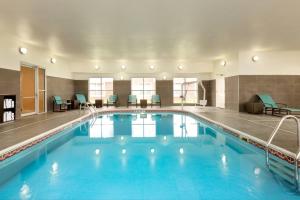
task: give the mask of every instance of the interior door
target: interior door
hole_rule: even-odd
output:
[[[216,107],[223,108],[225,108],[225,78],[223,77],[219,77],[217,78],[216,79]]]
[[[45,112],[45,97],[46,93],[45,80],[45,69],[41,68],[38,68],[38,97],[39,101],[38,103],[39,113],[41,113]]]
[[[20,93],[21,99],[21,111],[22,115],[34,114],[36,112],[35,109],[36,96],[35,95],[35,68],[33,67],[21,66],[21,76],[20,80],[21,84],[21,95]]]

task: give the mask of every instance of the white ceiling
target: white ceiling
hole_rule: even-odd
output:
[[[0,30],[2,42],[7,37],[12,37],[26,45],[43,47],[57,56],[80,59],[84,62],[92,62],[100,60],[186,60],[195,62],[213,60],[243,50],[253,50],[257,51],[272,50],[300,50],[300,1],[293,0],[166,0],[0,0]]]

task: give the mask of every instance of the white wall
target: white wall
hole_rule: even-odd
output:
[[[239,53],[239,74],[244,75],[300,75],[300,51],[283,51],[261,52],[245,51]],[[253,62],[251,58],[255,55],[259,56],[259,62]]]
[[[0,68],[10,69],[19,71],[20,69],[21,62],[28,63],[32,65],[40,66],[46,68],[47,75],[52,76],[66,78],[72,78],[72,73],[69,67],[69,60],[58,56],[54,56],[57,60],[57,64],[52,64],[49,62],[51,57],[53,56],[50,51],[46,50],[38,45],[33,45],[25,44],[27,45],[22,45],[22,42],[18,42],[18,40],[12,40],[14,39],[4,41],[0,39]],[[21,45],[28,49],[28,53],[25,55],[21,55],[18,50]]]
[[[216,78],[216,107],[223,108],[225,108],[225,78],[220,76]]]
[[[238,54],[230,54],[225,56],[222,58],[218,59],[213,62],[213,70],[212,77],[213,79],[217,79],[220,76],[228,77],[238,75],[239,73],[239,65],[238,58],[239,60]],[[225,60],[226,62],[226,66],[221,66],[221,64],[220,64],[222,60]]]
[[[73,79],[78,80],[87,80],[91,77],[111,77],[115,79],[116,80],[121,80],[121,76],[123,76],[123,80],[128,80],[132,78],[144,77],[148,77],[155,78],[158,80],[163,80],[163,76],[166,76],[166,80],[171,80],[175,77],[191,77],[198,78],[198,80],[210,80],[211,78],[211,73],[163,73],[122,73],[124,72],[118,73],[80,73],[77,72],[73,73]]]

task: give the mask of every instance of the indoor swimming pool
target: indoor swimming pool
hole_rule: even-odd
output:
[[[0,162],[0,199],[141,199],[224,199],[263,200],[267,199],[278,200],[292,200],[300,199],[300,194],[287,184],[268,170],[266,166],[264,151],[238,139],[212,125],[188,115],[176,113],[116,113],[114,114],[103,114],[94,119],[84,121],[10,158]]]

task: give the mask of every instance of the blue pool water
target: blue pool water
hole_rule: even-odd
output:
[[[241,200],[256,199],[289,200],[300,199],[300,195],[291,188],[268,171],[265,165],[265,161],[263,152],[213,127],[191,117],[179,114],[165,113],[152,113],[150,114],[118,114],[101,116],[95,121],[91,120],[81,124],[69,130],[66,130],[50,139],[5,161],[0,163],[0,199],[132,199],[202,199],[206,200],[215,199],[237,199]]]

